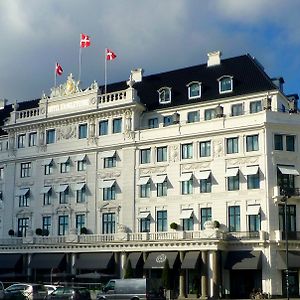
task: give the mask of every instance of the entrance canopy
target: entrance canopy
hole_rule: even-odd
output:
[[[172,269],[178,256],[178,252],[151,252],[148,256],[145,262],[144,267],[146,269],[162,269],[164,266],[166,260],[168,259],[170,269],[171,268]]]
[[[181,268],[184,269],[196,269],[197,266],[199,266],[199,261],[200,251],[189,251],[191,252],[187,252],[182,262]]]
[[[238,270],[257,270],[261,269],[261,251],[233,251],[228,253],[227,258],[225,264],[225,269]]]
[[[140,252],[132,252],[134,253],[130,253],[128,256],[127,261],[129,261],[130,260],[132,268],[135,269],[136,269],[137,265],[141,259],[141,257],[142,253]]]
[[[79,269],[87,269],[92,270],[103,269],[107,269],[113,257],[113,253],[82,253],[83,254],[80,254],[75,263],[76,268]]]
[[[300,268],[300,252],[292,251],[288,251],[288,268]],[[278,251],[277,253],[276,266],[278,270],[285,270],[286,268],[286,252],[284,251]]]

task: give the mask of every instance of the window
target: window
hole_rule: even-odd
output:
[[[21,171],[20,176],[21,178],[30,177],[31,175],[31,162],[27,162],[29,163],[21,163]]]
[[[287,135],[286,138],[286,151],[290,151],[294,152],[295,150],[295,136],[293,135]]]
[[[215,109],[206,109],[204,112],[204,119],[206,120],[210,120],[216,118],[216,114]]]
[[[250,102],[250,113],[256,113],[262,111],[262,105],[261,101],[252,101],[254,102]]]
[[[157,232],[167,231],[168,230],[167,225],[167,211],[165,210],[160,210],[162,211],[157,211],[157,219],[156,223],[157,221],[156,227],[157,225]]]
[[[291,235],[292,232],[296,233],[296,206],[294,205],[287,205],[287,227],[288,237],[291,237],[292,233]],[[280,205],[278,206],[279,210],[279,229],[285,232],[285,205]]]
[[[121,133],[122,129],[122,118],[116,118],[118,119],[113,119],[113,133]]]
[[[4,178],[4,168],[2,167],[0,167],[0,180],[3,180]]]
[[[66,173],[70,172],[70,160],[68,159],[65,161],[60,163],[60,173]]]
[[[200,142],[200,157],[207,157],[211,156],[211,141],[202,141],[204,142]]]
[[[148,179],[148,182],[144,184],[141,184],[140,187],[140,197],[143,198],[149,198],[150,196],[150,182]]]
[[[26,189],[27,192],[21,195],[19,195],[19,207],[29,207],[29,191],[30,190]]]
[[[43,192],[43,204],[44,206],[49,205],[51,205],[51,197],[52,191],[51,187],[44,187],[45,190]]]
[[[239,171],[236,176],[231,176],[227,177],[227,183],[228,191],[232,191],[239,190]]]
[[[256,151],[260,149],[259,148],[258,135],[249,135],[251,136],[246,136],[246,151],[248,152],[252,151]]]
[[[149,129],[153,128],[157,128],[159,127],[158,122],[158,118],[150,118],[148,121],[148,127]]]
[[[231,106],[231,116],[236,116],[243,115],[244,111],[243,113],[243,104],[239,103],[241,104],[235,104]]]
[[[63,185],[62,190],[59,191],[59,204],[66,204],[68,203],[69,195],[69,190],[68,186],[64,186]]]
[[[104,168],[111,168],[116,167],[116,155],[115,155],[111,157],[105,157],[104,160]]]
[[[87,161],[85,157],[82,159],[77,161],[77,171],[85,171],[87,167]]]
[[[78,131],[78,137],[79,139],[83,139],[87,138],[87,125],[86,123],[84,124],[79,124]]]
[[[188,86],[188,95],[189,99],[198,98],[202,97],[201,96],[201,83],[197,82],[193,82],[195,83],[190,83]]]
[[[189,218],[182,219],[182,227],[183,231],[193,230],[194,228],[194,219],[193,215]]]
[[[46,144],[50,144],[55,143],[55,129],[50,129],[46,131]]]
[[[167,161],[167,146],[162,146],[164,147],[157,147],[157,162],[162,162]]]
[[[281,188],[279,189],[284,190],[293,195],[295,190],[295,175],[291,174],[286,174],[286,172],[282,173],[280,170],[281,167],[290,167],[294,168],[294,166],[278,166],[277,171],[277,185]]]
[[[100,136],[107,135],[108,133],[108,120],[102,120],[104,121],[100,121],[99,124],[99,134]]]
[[[206,221],[211,221],[212,219],[212,209],[209,207],[205,208],[201,208],[201,212],[200,210],[201,216],[201,230],[205,229],[205,227],[204,226]]]
[[[162,183],[157,183],[156,185],[157,193],[157,197],[167,196],[167,194],[168,184],[166,178]]]
[[[240,231],[240,206],[231,206],[228,208],[229,218],[229,231],[233,232]]]
[[[181,189],[182,195],[191,194],[193,193],[193,179],[192,176],[189,180],[183,181],[181,183]]]
[[[256,214],[258,215],[248,215],[248,227],[250,232],[256,232],[260,231],[260,214]]]
[[[150,163],[151,150],[150,148],[148,149],[141,149],[140,152],[140,162],[141,164],[145,164]]]
[[[29,138],[28,145],[29,147],[36,146],[37,144],[37,132],[33,132],[29,133]]]
[[[211,187],[212,185],[211,180],[211,176],[210,176],[206,179],[200,179],[200,193],[210,193],[211,191]]]
[[[224,76],[218,79],[219,83],[219,93],[223,93],[232,92],[233,88],[233,81],[231,76]]]
[[[115,213],[103,213],[102,217],[102,233],[105,234],[111,234],[115,233]]]
[[[77,233],[80,234],[82,228],[85,227],[85,214],[77,214],[75,218],[76,228]]]
[[[150,217],[146,217],[148,218],[141,218],[140,221],[140,232],[150,232]]]
[[[116,188],[114,183],[111,187],[107,187],[103,188],[103,199],[104,201],[111,200],[115,200],[115,192]]]
[[[169,126],[173,124],[173,116],[171,115],[169,116],[164,116],[163,121],[163,126],[165,127]]]
[[[159,96],[159,103],[161,104],[170,103],[171,101],[171,89],[167,87],[163,88],[162,88],[158,90]]]
[[[259,172],[258,172],[255,174],[247,175],[247,188],[250,189],[259,189],[260,187],[260,179]]]
[[[51,222],[52,224],[51,216],[43,216],[42,221],[42,227],[43,231],[48,233],[49,234],[51,230]]]
[[[27,229],[29,228],[29,218],[25,217],[23,218],[18,218],[18,236],[22,236],[25,237],[27,233]]]
[[[69,216],[65,215],[61,216],[59,216],[58,219],[58,234],[59,236],[64,235],[66,235],[68,232],[69,220]]]
[[[193,144],[191,143],[187,144],[185,144],[181,145],[181,155],[182,159],[189,159],[193,158]]]
[[[76,189],[76,203],[84,203],[86,200],[86,188],[84,183],[80,184],[79,185],[81,186]]]
[[[235,138],[227,138],[227,154],[239,153],[238,152],[238,137],[233,137]]]
[[[44,175],[51,175],[53,172],[53,162],[52,159],[50,163],[49,161],[49,163],[44,165]]]
[[[277,150],[283,150],[283,135],[277,134],[275,134],[274,137],[274,149]]]
[[[187,122],[190,123],[199,122],[200,120],[200,116],[199,111],[191,111],[193,112],[188,112],[187,118]]]
[[[19,136],[18,134],[18,140],[17,138],[18,142],[18,148],[24,148],[25,146],[25,134],[20,134]]]

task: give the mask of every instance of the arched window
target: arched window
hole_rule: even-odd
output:
[[[201,82],[198,82],[195,81],[191,82],[187,85],[188,89],[188,98],[190,99],[197,98],[201,98]]]
[[[233,90],[233,77],[231,76],[225,75],[227,76],[223,76],[218,79],[219,85],[219,93],[225,93],[232,92]]]

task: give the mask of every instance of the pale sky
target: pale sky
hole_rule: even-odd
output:
[[[89,34],[91,41],[91,46],[82,50],[81,88],[85,88],[95,80],[102,86],[104,82],[104,51],[107,46],[117,54],[117,59],[108,63],[108,82],[127,81],[131,69],[140,67],[144,69],[144,76],[183,67],[206,63],[208,52],[219,50],[223,53],[223,59],[248,53],[257,58],[265,68],[270,77],[282,76],[285,81],[284,90],[287,94],[300,93],[300,26],[299,22],[300,12],[300,1],[290,0],[178,0],[40,0],[0,0],[0,97],[11,101],[22,101],[40,98],[43,92],[49,95],[54,83],[54,67],[56,62],[60,63],[65,71],[57,80],[57,84],[64,83],[69,73],[73,73],[74,77],[78,79],[79,57],[79,41],[81,33]]]

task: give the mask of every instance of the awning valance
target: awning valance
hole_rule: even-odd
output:
[[[287,175],[292,175],[299,176],[299,173],[294,166],[284,166],[278,165],[278,168],[281,173]]]
[[[67,163],[69,159],[69,156],[66,156],[58,158],[58,163],[61,164]]]
[[[182,181],[189,181],[192,177],[192,173],[185,173],[181,174],[181,175],[179,180]]]
[[[137,266],[140,261],[142,261],[142,253],[140,252],[133,252],[128,255],[127,262],[130,260],[132,268],[135,269],[136,269]]]
[[[104,180],[106,181],[101,181],[99,184],[100,188],[110,188],[115,184],[115,180]]]
[[[255,175],[257,174],[259,170],[259,166],[249,166],[244,169],[246,170],[243,170],[243,174],[247,176],[248,175]]]
[[[146,260],[144,265],[144,269],[162,269],[164,266],[166,259],[168,259],[169,265],[171,269],[173,268],[175,263],[178,256],[178,252],[151,252],[148,256]]]
[[[186,209],[182,210],[182,211],[180,215],[180,219],[188,219],[192,217],[193,215],[193,209]]]
[[[83,254],[79,254],[78,258],[76,260],[75,265],[77,269],[87,269],[92,270],[103,269],[107,269],[109,265],[113,258],[113,253],[81,253]]]
[[[210,169],[209,171],[196,171],[195,174],[196,179],[200,180],[207,179],[208,179],[211,174],[211,173]]]
[[[225,177],[232,177],[237,175],[239,170],[239,168],[230,168],[226,170]]]
[[[30,189],[28,188],[22,188],[24,189],[20,189],[16,192],[16,196],[25,196],[28,192],[29,194]]]
[[[63,253],[57,253],[53,254],[33,254],[32,258],[29,264],[30,269],[31,268],[38,269],[47,269],[58,268],[61,264],[64,258],[65,258],[65,254]]]
[[[249,205],[247,206],[247,210],[246,214],[249,215],[258,215],[260,212],[260,205]]]
[[[60,193],[58,192],[64,192],[68,189],[69,185],[67,184],[63,185],[60,185],[56,187],[56,192]]]
[[[137,184],[140,185],[144,185],[148,183],[150,178],[151,177],[142,177],[138,180]]]
[[[156,175],[158,176],[153,176],[152,179],[153,183],[156,184],[160,184],[164,182],[167,178],[167,175]]]
[[[261,251],[233,251],[228,253],[227,258],[225,264],[225,269],[238,270],[257,270],[261,269]]]
[[[140,212],[139,216],[137,217],[140,219],[144,219],[149,217],[150,216],[150,212],[148,211],[144,211],[146,212]]]
[[[52,164],[53,160],[52,158],[46,158],[48,159],[44,159],[42,162],[42,166],[43,164],[44,166]]]
[[[181,269],[196,269],[197,266],[199,266],[199,261],[200,251],[189,251],[191,252],[187,252],[183,260],[181,265]]]
[[[76,190],[80,190],[84,188],[86,184],[87,183],[76,183],[76,184],[74,188]]]
[[[288,254],[288,268],[300,268],[300,252],[294,251],[289,251]],[[286,252],[284,251],[279,251],[277,252],[276,263],[276,268],[279,270],[285,270],[286,268]]]
[[[40,192],[41,194],[45,194],[49,193],[52,187],[50,186],[46,186],[42,188]]]

